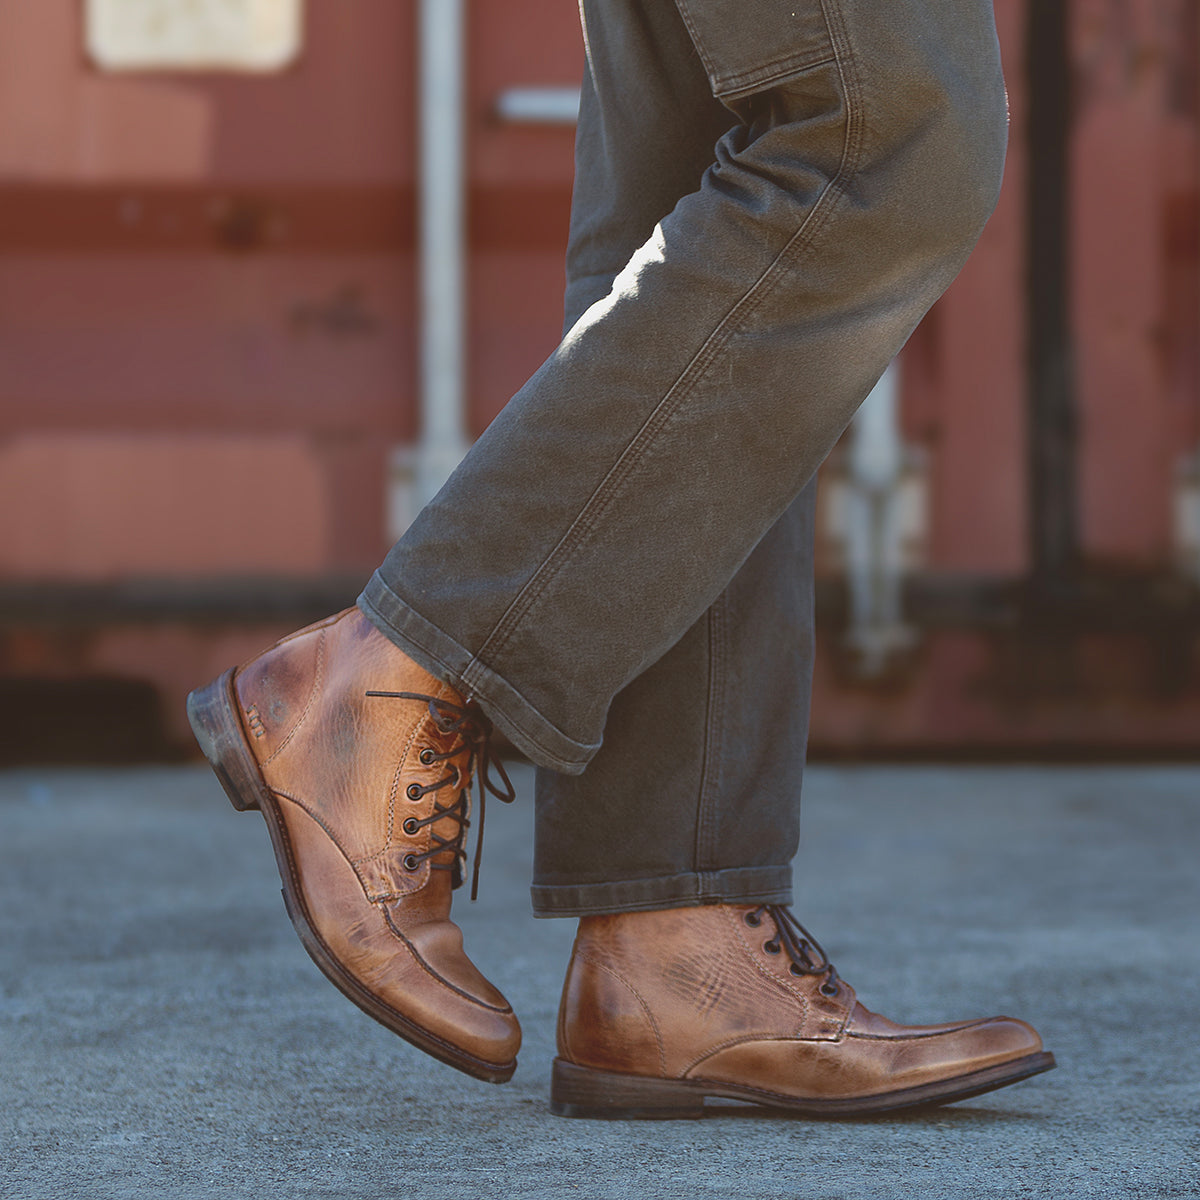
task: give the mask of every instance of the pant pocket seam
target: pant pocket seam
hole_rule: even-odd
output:
[[[805,50],[795,50],[760,63],[735,69],[723,69],[709,50],[706,38],[697,25],[689,7],[688,0],[676,0],[675,6],[683,22],[707,76],[714,97],[723,101],[738,98],[777,83],[786,82],[790,77],[832,61],[835,55],[832,49],[811,47]],[[833,38],[823,0],[817,0],[825,26],[825,35],[832,47]]]
[[[730,77],[718,87],[714,85],[713,90],[714,96],[722,101],[738,99],[762,90],[788,82],[807,72],[835,62],[835,56],[830,53],[815,59],[786,57]]]

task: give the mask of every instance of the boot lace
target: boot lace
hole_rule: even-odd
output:
[[[427,704],[430,717],[437,729],[445,735],[457,735],[459,739],[448,751],[438,752],[428,747],[421,751],[420,760],[425,765],[449,761],[469,749],[465,770],[453,765],[444,777],[428,785],[410,784],[405,791],[410,800],[418,800],[428,794],[457,786],[465,779],[453,803],[444,806],[435,797],[433,813],[423,819],[408,817],[403,824],[404,831],[411,835],[423,827],[447,819],[455,820],[457,828],[452,837],[444,838],[431,828],[431,847],[421,854],[411,853],[405,856],[405,866],[412,871],[424,861],[448,851],[454,856],[449,863],[431,862],[431,869],[452,871],[452,888],[461,887],[467,855],[463,845],[470,819],[469,781],[472,775],[478,781],[479,815],[472,875],[471,899],[476,900],[481,862],[487,793],[506,803],[515,800],[515,789],[499,758],[494,755],[491,744],[492,724],[476,703],[461,704],[419,693],[380,691],[367,691],[366,696],[422,701]],[[499,787],[492,778],[493,767],[502,781]]]
[[[763,944],[763,950],[774,955],[785,951],[791,961],[790,972],[797,976],[827,976],[818,989],[826,996],[835,996],[839,993],[838,975],[822,946],[797,920],[787,907],[779,905],[762,905],[744,915],[745,924],[755,928],[761,926],[764,913],[770,917],[775,926],[775,934]]]

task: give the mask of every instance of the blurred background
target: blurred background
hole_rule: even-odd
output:
[[[184,694],[289,630],[344,606],[459,455],[558,341],[581,44],[572,0],[0,0],[0,729],[0,763],[167,760],[191,754]],[[814,757],[1194,757],[1200,752],[1200,20],[1194,0],[996,0],[1014,117],[1005,193],[975,256],[902,353],[822,472],[819,538],[819,648],[812,739]]]

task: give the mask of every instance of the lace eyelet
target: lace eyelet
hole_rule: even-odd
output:
[[[776,955],[781,952],[781,948],[779,944],[773,940],[769,940],[763,944],[763,948],[768,954]]]
[[[838,996],[839,992],[839,987],[835,984],[826,983],[821,985],[819,989],[822,994],[828,997]]]
[[[761,918],[752,912],[747,912],[743,918],[746,924],[751,927],[756,928],[761,925]]]
[[[423,795],[423,790],[420,785],[414,783],[409,785],[406,790],[406,794],[409,799],[413,801],[419,801]]]
[[[427,765],[431,765],[434,761],[435,756],[434,751],[430,748],[425,748],[420,752],[419,759],[422,764]]]
[[[406,870],[410,871],[414,871],[418,869],[419,864],[415,855],[410,853],[406,855],[403,860],[403,865]]]
[[[804,971],[796,964],[792,963],[789,968],[792,975],[798,977],[803,975]]]
[[[403,823],[402,827],[405,833],[411,835],[416,835],[419,831],[419,824],[415,817],[408,817]]]

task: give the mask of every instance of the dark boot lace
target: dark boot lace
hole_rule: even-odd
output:
[[[797,921],[788,908],[780,905],[762,905],[744,915],[745,923],[752,927],[760,927],[764,913],[770,916],[775,926],[775,935],[763,944],[763,950],[774,955],[785,950],[791,961],[790,972],[797,976],[827,976],[818,989],[826,996],[836,996],[839,990],[837,973],[824,950],[816,939]]]
[[[451,760],[470,748],[465,770],[451,765],[448,775],[428,785],[410,784],[405,792],[409,799],[415,800],[465,781],[453,803],[445,806],[435,799],[433,812],[423,819],[408,817],[403,824],[404,831],[411,835],[444,819],[452,819],[457,825],[455,835],[445,839],[431,828],[431,847],[421,854],[409,853],[404,861],[408,870],[414,870],[424,861],[448,851],[453,855],[450,862],[431,862],[431,869],[452,871],[452,888],[461,887],[466,853],[463,843],[469,825],[469,781],[472,774],[478,780],[479,816],[472,876],[471,899],[476,900],[482,852],[486,798],[488,792],[506,804],[515,800],[515,790],[499,758],[493,756],[491,741],[492,725],[477,704],[462,705],[443,699],[417,693],[381,691],[367,691],[366,696],[424,701],[435,727],[444,735],[458,735],[459,740],[448,750],[440,753],[427,746],[420,752],[420,761],[426,765]],[[494,765],[504,786],[499,787],[492,781],[491,770]]]

